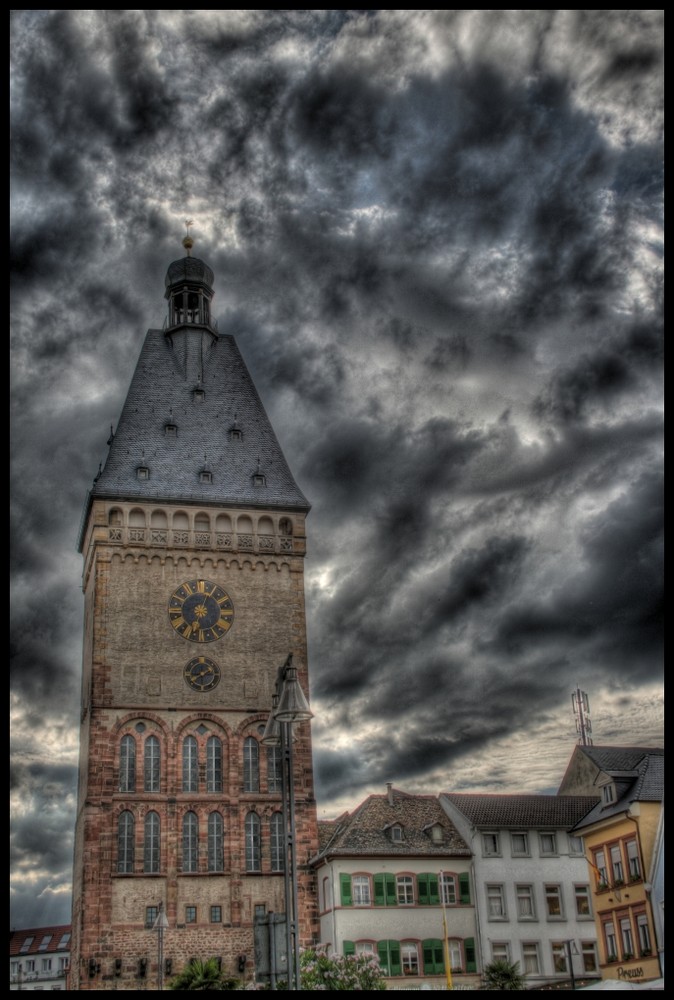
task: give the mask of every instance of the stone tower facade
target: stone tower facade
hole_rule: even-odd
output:
[[[310,505],[296,485],[233,336],[219,334],[212,319],[213,273],[205,263],[191,256],[191,240],[184,240],[187,256],[170,264],[166,278],[168,317],[164,330],[149,329],[104,467],[87,498],[80,540],[85,606],[78,803],[74,861],[72,989],[156,989],[159,970],[158,931],[151,929],[161,905],[169,923],[163,934],[162,976],[175,975],[191,957],[219,957],[226,972],[251,977],[253,967],[253,921],[260,914],[285,911],[280,752],[259,742],[271,707],[277,669],[291,653],[305,695],[308,687],[304,586],[305,520]],[[315,940],[318,928],[315,889],[308,862],[318,849],[309,722],[296,726],[294,769],[301,940]]]

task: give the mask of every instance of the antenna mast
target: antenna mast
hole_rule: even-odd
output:
[[[589,735],[592,730],[591,720],[589,716],[590,711],[588,695],[577,686],[571,697],[573,710],[576,721],[576,730],[578,734],[578,745],[587,746],[593,746],[593,740]]]

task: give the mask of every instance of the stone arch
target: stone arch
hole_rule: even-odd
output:
[[[144,527],[146,524],[146,516],[144,511],[140,508],[132,508],[129,513],[129,527]]]

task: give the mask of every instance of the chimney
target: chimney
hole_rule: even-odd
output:
[[[390,806],[394,806],[394,800],[392,786],[392,782],[387,782],[386,785],[388,802]]]

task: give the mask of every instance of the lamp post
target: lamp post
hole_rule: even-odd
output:
[[[286,922],[286,945],[288,980],[288,989],[301,990],[296,839],[293,749],[292,725],[311,719],[313,715],[297,678],[297,668],[292,664],[292,652],[278,671],[272,703],[272,708],[261,742],[269,746],[279,746],[281,750],[282,780],[282,813],[285,836],[284,875]]]
[[[163,990],[163,944],[164,932],[168,927],[168,920],[163,908],[163,901],[158,904],[158,913],[153,925],[153,930],[156,930],[158,934],[158,963],[157,986],[157,990]]]
[[[568,963],[571,981],[571,989],[576,990],[575,977],[573,967],[573,955],[578,955],[579,953],[574,940],[566,940],[565,943],[568,959]]]

